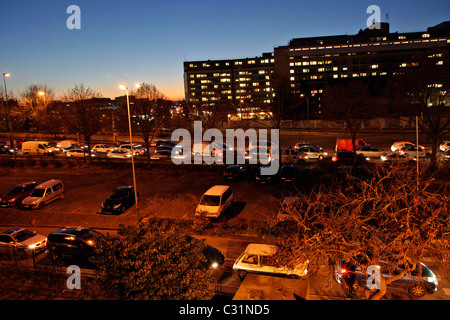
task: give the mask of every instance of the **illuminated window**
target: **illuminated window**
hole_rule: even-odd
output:
[[[425,34],[422,34],[422,38],[429,38],[430,36],[431,35],[427,33],[423,33]]]
[[[377,64],[372,64],[371,67],[372,69],[376,69],[380,66]]]
[[[407,38],[405,37],[407,36],[401,35],[398,37],[399,40],[403,40]]]
[[[255,64],[255,60],[250,60],[249,59],[248,64]]]

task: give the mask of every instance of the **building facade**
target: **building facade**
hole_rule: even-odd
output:
[[[381,28],[360,30],[356,35],[340,35],[292,39],[287,46],[274,47],[274,53],[265,53],[261,57],[230,60],[184,61],[185,100],[193,107],[216,106],[225,103],[233,104],[239,111],[244,107],[251,109],[270,106],[274,101],[277,83],[287,83],[292,93],[300,95],[304,94],[321,96],[327,84],[343,82],[353,79],[359,79],[367,83],[372,91],[381,90],[386,84],[388,79],[412,63],[418,54],[424,54],[434,58],[439,65],[449,65],[450,31],[450,20],[429,28],[425,32],[391,33],[388,23],[381,23]],[[432,84],[448,89],[449,81],[449,74],[443,74],[441,83]]]

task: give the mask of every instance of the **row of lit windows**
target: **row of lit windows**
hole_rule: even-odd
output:
[[[411,44],[416,43],[439,42],[445,41],[450,44],[450,39],[442,38],[438,39],[413,40],[401,41],[389,41],[385,42],[367,43],[354,44],[336,45],[329,46],[311,47],[292,48],[288,50],[291,51],[302,51],[313,50],[334,49],[347,48],[364,47],[369,46],[388,45]],[[401,40],[403,39],[398,39]]]
[[[261,59],[258,61],[262,64],[265,64],[274,63],[275,61],[276,60],[272,58],[270,59]],[[207,68],[211,67],[211,62],[203,62],[205,63],[201,63],[201,66],[205,68]],[[250,60],[248,60],[246,61],[248,65],[251,65],[256,64],[257,61],[254,59]],[[245,61],[246,60],[242,61],[234,61],[233,64],[236,65],[243,65]],[[198,64],[190,63],[189,66],[191,68],[196,68],[200,65]],[[220,66],[220,62],[216,62],[212,64],[216,67],[218,67]],[[230,62],[224,62],[224,66],[230,66]]]

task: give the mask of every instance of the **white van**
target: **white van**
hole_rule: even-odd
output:
[[[45,205],[55,200],[64,198],[64,192],[65,192],[63,183],[59,180],[52,179],[40,184],[33,190],[31,194],[22,201],[22,207],[31,209],[35,208],[40,209]]]
[[[22,143],[22,153],[25,155],[54,155],[56,150],[51,144],[50,142],[44,141],[26,141]]]
[[[271,261],[270,257],[276,254],[278,250],[277,246],[265,244],[251,243],[247,247],[243,253],[238,257],[233,266],[233,270],[237,271],[239,278],[244,279],[247,273],[256,273],[266,275],[279,275],[296,278],[300,278],[307,275],[308,261],[299,264],[292,268],[281,266],[275,266]]]
[[[233,202],[233,194],[232,190],[229,186],[221,185],[216,185],[207,190],[202,197],[196,209],[195,213],[196,217],[204,214],[207,217],[217,218],[230,207]]]

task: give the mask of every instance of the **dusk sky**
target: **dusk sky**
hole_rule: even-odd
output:
[[[381,9],[381,18],[384,23],[388,12],[391,32],[405,32],[424,31],[429,27],[450,19],[450,0],[371,1],[318,1],[280,0],[276,1],[254,0],[231,0],[225,1],[207,0],[146,0],[109,1],[97,0],[12,1],[0,0],[0,71],[12,73],[7,80],[7,89],[20,99],[20,94],[29,84],[46,85],[55,90],[56,98],[76,83],[82,83],[107,97],[113,98],[124,94],[118,86],[123,82],[131,86],[139,82],[153,83],[172,100],[184,98],[183,71],[183,61],[229,59],[260,56],[263,52],[273,52],[274,47],[285,45],[293,38],[345,34],[354,34],[365,27],[370,14],[365,13],[369,5],[378,5]],[[71,4],[81,8],[81,30],[69,30],[65,24],[70,15],[66,11]]]

